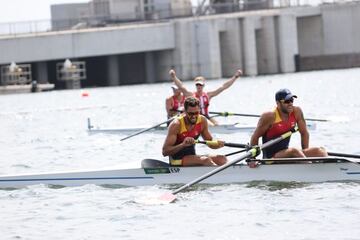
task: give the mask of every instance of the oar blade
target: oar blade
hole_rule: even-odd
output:
[[[154,196],[154,194],[149,195],[151,196],[139,197],[134,200],[137,203],[145,205],[164,205],[169,204],[175,201],[176,199],[176,195],[170,192],[168,192],[161,195]]]
[[[170,192],[169,192],[167,193],[166,193],[162,195],[158,198],[159,202],[159,203],[168,204],[174,202],[176,199],[176,195]]]

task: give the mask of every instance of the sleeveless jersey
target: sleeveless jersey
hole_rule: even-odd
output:
[[[265,134],[262,138],[263,142],[264,143],[279,136],[284,133],[287,132],[292,129],[296,126],[296,119],[294,113],[295,112],[291,112],[289,116],[287,121],[282,120],[278,109],[277,108],[274,110],[275,114],[275,120],[271,127],[270,128]],[[278,152],[284,149],[287,149],[289,145],[290,139],[290,137],[287,138],[263,150],[263,157],[266,158],[271,158]]]
[[[202,125],[201,117],[198,117],[194,127],[189,131],[186,128],[185,122],[184,115],[178,117],[178,119],[180,123],[180,130],[178,134],[177,133],[176,145],[181,143],[187,137],[192,137],[197,140],[201,133]],[[195,145],[191,145],[182,149],[178,152],[170,157],[170,159],[180,160],[181,159],[185,156],[190,155],[196,155],[195,149]]]
[[[208,109],[210,102],[210,100],[208,94],[204,92],[200,95],[199,96],[196,92],[192,95],[201,101],[200,102],[200,110],[201,114],[208,118],[209,118],[209,113]]]
[[[172,97],[173,101],[173,108],[172,106],[171,110],[176,111],[181,110],[183,107],[185,98],[183,95],[179,102],[178,98],[175,96]]]

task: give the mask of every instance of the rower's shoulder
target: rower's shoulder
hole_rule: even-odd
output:
[[[173,100],[173,96],[168,96],[167,98],[166,96],[166,101],[170,101]]]
[[[180,126],[180,122],[178,118],[176,118],[169,124],[168,129],[168,134],[172,135],[173,134],[177,134],[179,132]]]
[[[264,119],[268,119],[270,120],[275,119],[276,115],[276,113],[273,109],[273,111],[267,111],[262,113],[260,117],[260,118]]]
[[[302,112],[302,110],[300,106],[293,106],[294,112]]]
[[[174,126],[180,126],[180,121],[179,117],[175,117],[173,121],[172,120],[169,126],[169,127]]]
[[[302,109],[298,106],[294,106],[293,108],[293,112],[295,117],[297,121],[303,119],[304,119]]]
[[[208,119],[203,115],[199,115],[199,116],[201,120],[200,119],[201,124],[206,125],[204,124],[208,125],[207,122],[208,124]]]

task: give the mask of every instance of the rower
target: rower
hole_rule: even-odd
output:
[[[173,95],[166,98],[166,103],[165,103],[167,114],[167,118],[169,119],[177,115],[178,113],[183,111],[183,107],[185,99],[185,98],[181,91],[176,85],[172,85],[171,88],[173,92]]]
[[[168,133],[164,142],[162,152],[164,156],[169,156],[171,165],[176,166],[206,165],[208,166],[217,165],[222,165],[226,163],[226,157],[222,155],[197,155],[195,151],[195,140],[201,135],[203,139],[211,141],[213,138],[209,131],[207,119],[202,115],[200,115],[200,103],[198,99],[194,97],[189,97],[185,99],[184,106],[185,110],[183,114],[173,120],[169,126]],[[214,143],[208,145],[210,148],[215,149],[220,148],[224,146],[224,141],[219,140]]]
[[[298,97],[291,93],[290,89],[281,89],[275,93],[276,107],[273,111],[263,113],[260,117],[256,128],[251,138],[250,142],[251,146],[258,145],[259,138],[262,137],[263,143],[275,138],[295,127],[297,124],[301,137],[301,141],[302,149],[291,147],[289,147],[290,137],[281,141],[278,143],[268,148],[263,151],[263,158],[292,158],[296,157],[300,158],[309,157],[326,157],[328,155],[325,149],[321,147],[309,147],[309,134],[303,113],[300,107],[293,105],[294,99]]]
[[[209,116],[209,112],[208,108],[210,104],[210,100],[214,97],[218,95],[225,90],[231,86],[235,81],[238,78],[242,75],[242,71],[240,69],[236,71],[232,78],[231,78],[227,81],[221,86],[216,89],[217,90],[207,92],[203,91],[203,90],[205,86],[205,78],[201,76],[196,77],[194,80],[196,88],[196,92],[191,92],[187,90],[183,84],[180,79],[177,78],[175,70],[171,69],[169,72],[171,79],[174,83],[183,93],[185,97],[193,96],[199,99],[200,103],[200,108],[201,114],[205,116],[209,121],[211,125],[218,125],[218,123],[214,118]]]

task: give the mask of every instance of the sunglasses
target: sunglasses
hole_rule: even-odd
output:
[[[294,101],[294,99],[292,98],[288,100],[280,100],[281,102],[287,104],[295,102]]]
[[[205,85],[200,84],[196,84],[196,86],[200,86],[203,87]]]
[[[199,115],[199,111],[195,111],[197,112],[185,112],[188,114],[186,115],[193,116]]]

